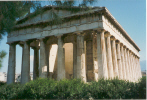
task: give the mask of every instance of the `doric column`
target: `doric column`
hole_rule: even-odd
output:
[[[23,52],[22,55],[23,53],[22,58],[22,63],[21,76],[21,84],[25,84],[25,83],[30,81],[30,44],[27,40],[26,42],[25,40],[23,48]]]
[[[137,63],[138,67],[138,74],[140,75],[138,75],[140,80],[140,78],[142,78],[141,70],[140,65],[139,57],[138,57],[137,61],[138,65]]]
[[[106,60],[107,62],[106,55],[106,48],[105,43],[104,30],[103,30],[99,33],[98,31],[97,38],[97,50],[98,64],[98,78],[101,79],[102,78],[107,79],[108,77],[107,67],[107,63]]]
[[[108,78],[112,79],[114,77],[113,74],[113,67],[112,60],[112,56],[111,52],[112,54],[111,49],[111,44],[110,37],[110,33],[106,32],[108,33],[105,34],[106,40],[107,52],[106,50],[107,54],[107,60],[108,74]]]
[[[135,81],[139,80],[137,78],[137,57],[135,55],[135,68],[134,69],[135,73],[134,78],[135,76]]]
[[[122,43],[120,44],[121,48],[121,59],[122,67],[122,71],[123,79],[126,80],[126,74],[125,63],[124,52],[124,48]]]
[[[135,57],[133,53],[132,57],[133,55],[133,62],[132,60],[133,65],[132,69],[134,70],[132,70],[133,74],[132,77],[133,75],[133,80],[135,83]]]
[[[49,62],[50,50],[50,45],[48,44],[46,44],[46,49],[45,47],[46,51],[45,50],[46,54],[46,58],[47,70],[47,78],[49,78]]]
[[[63,40],[61,36],[58,36],[58,49],[57,62],[57,79],[58,81],[63,79],[66,78],[65,73],[65,52],[63,46],[64,45]]]
[[[39,77],[39,47],[32,47],[32,48],[34,51],[34,57],[33,70],[33,80],[34,80]]]
[[[128,80],[131,81],[130,70],[130,58],[129,53],[129,49],[127,49],[127,57],[128,69]]]
[[[137,61],[138,57],[136,55],[136,67],[135,65],[136,69],[136,76],[135,74],[136,78],[136,80],[137,82],[139,78],[138,75],[138,61],[137,63],[138,59]]]
[[[113,71],[114,77],[118,77],[118,67],[117,60],[116,47],[115,38],[113,37],[111,37],[111,43],[112,55],[113,69]]]
[[[16,60],[16,44],[12,44],[14,43],[10,44],[9,45],[9,59],[8,63],[9,61],[8,66],[7,79],[7,84],[10,84],[15,82],[15,74]]]
[[[46,56],[46,51],[45,47],[46,45],[43,39],[40,39],[40,62],[39,73],[39,77],[44,78],[48,77],[47,76],[47,69]]]
[[[94,80],[97,81],[98,81],[98,66],[97,53],[97,35],[94,31],[93,36],[93,59],[94,73]]]
[[[77,43],[75,42],[73,42],[73,78],[77,78]]]
[[[79,33],[77,35],[77,78],[81,79],[82,81],[86,82],[86,74],[85,61],[85,55],[84,42],[84,35]]]
[[[117,53],[117,57],[118,69],[119,75],[119,79],[123,79],[122,70],[121,58],[120,49],[120,42],[118,40],[116,43]]]
[[[133,83],[133,61],[132,56],[132,52],[130,50],[130,70],[131,80]]]
[[[128,63],[128,59],[127,52],[127,48],[125,46],[124,51],[124,56],[125,60],[124,58],[125,62],[125,66],[126,76],[126,80],[129,80],[129,76]]]

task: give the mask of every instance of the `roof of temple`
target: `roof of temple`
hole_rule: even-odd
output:
[[[95,7],[87,8],[75,7],[77,6],[73,7],[69,8],[69,7],[48,6],[45,6],[41,8],[38,12],[34,12],[29,14],[23,18],[19,19],[16,23],[15,27],[13,28],[18,29],[16,28],[20,29],[18,28],[28,27],[32,25],[36,25],[49,23],[51,20],[40,21],[27,24],[21,24],[24,22],[35,16],[36,16],[48,10],[54,9],[57,10],[62,10],[71,11],[72,8],[73,12],[74,12],[76,13],[69,14],[63,17],[63,19],[69,20],[76,17],[80,16],[84,16],[90,14],[95,14],[93,13],[101,14],[105,15],[111,22],[112,24],[113,22],[113,26],[114,24],[116,28],[117,27],[121,33],[126,37],[124,38],[127,38],[130,43],[139,51],[140,51],[140,49],[137,45],[128,34],[117,21],[108,10],[106,7]],[[82,12],[78,12],[81,8],[82,10]]]

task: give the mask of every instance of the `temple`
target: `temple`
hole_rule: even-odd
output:
[[[29,14],[23,18],[18,20],[12,31],[8,35],[7,40],[7,44],[9,44],[9,57],[7,79],[7,84],[14,83],[15,79],[16,55],[16,45],[20,45],[22,48],[22,55],[21,78],[21,83],[24,84],[30,81],[30,49],[31,47],[34,51],[33,80],[39,77],[44,78],[52,78],[58,80],[76,78],[80,79],[85,82],[96,81],[101,78],[108,79],[112,79],[117,77],[122,80],[127,80],[132,82],[136,82],[142,77],[141,74],[140,63],[139,61],[140,57],[139,53],[140,49],[131,38],[128,34],[116,20],[108,10],[106,7],[94,7],[90,9],[75,7],[71,7],[75,11],[74,13],[70,10],[71,8],[64,7],[50,6],[46,6],[41,8],[40,12],[36,12]]]

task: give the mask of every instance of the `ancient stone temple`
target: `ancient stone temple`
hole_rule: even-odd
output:
[[[131,38],[128,34],[116,20],[108,10],[107,8],[103,7],[94,7],[88,10],[86,8],[72,7],[76,12],[72,13],[71,8],[61,7],[46,6],[41,8],[40,12],[36,12],[32,13],[17,21],[16,25],[7,38],[7,44],[9,44],[9,55],[8,74],[7,83],[9,84],[14,82],[15,78],[16,52],[16,45],[20,45],[22,48],[22,57],[21,76],[21,83],[23,84],[30,81],[30,49],[31,47],[34,51],[33,79],[36,79],[38,77],[46,78],[46,77],[55,79],[60,80],[65,78],[69,79],[74,78],[79,78],[85,82],[96,81],[101,78],[108,79],[108,78],[112,79],[116,77],[123,80],[127,80],[135,82],[142,77],[141,72],[139,60],[140,56],[139,53],[140,49]],[[83,9],[79,11],[79,9]]]

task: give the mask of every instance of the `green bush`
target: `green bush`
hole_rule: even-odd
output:
[[[5,83],[7,82],[4,82],[0,81],[0,86],[7,84]]]
[[[87,83],[81,82],[81,80],[77,79],[73,79],[69,80],[65,79],[60,81],[56,81],[51,79],[44,79],[40,78],[34,81],[31,81],[27,83],[24,85],[16,84],[4,85],[1,87],[0,88],[0,99],[83,99],[81,98],[86,99],[92,98],[95,99],[145,99],[146,93],[146,77],[144,77],[137,83],[136,83],[120,80],[116,79],[110,80],[106,80],[102,79],[97,82],[93,82]]]

